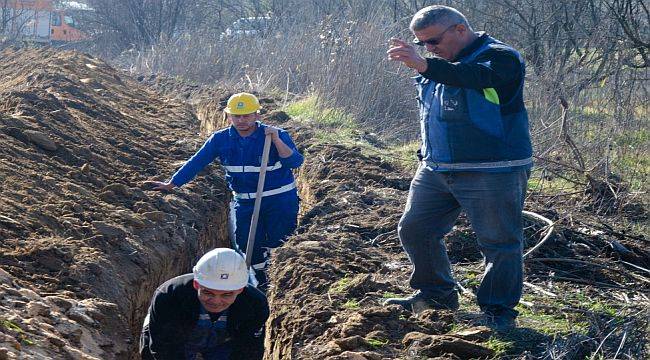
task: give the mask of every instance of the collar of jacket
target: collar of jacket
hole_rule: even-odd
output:
[[[457,62],[466,57],[472,54],[484,44],[488,40],[489,36],[486,32],[480,31],[482,32],[476,32],[477,38],[471,43],[460,51],[456,57],[452,62]]]
[[[256,138],[263,137],[264,135],[264,129],[265,125],[259,121],[256,121],[256,127],[257,127],[255,131],[246,137],[247,138],[258,139]],[[230,137],[233,138],[243,138],[232,125],[231,125],[228,132]]]

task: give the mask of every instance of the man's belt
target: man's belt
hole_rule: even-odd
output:
[[[290,191],[296,188],[295,182],[291,183],[275,189],[265,191],[262,193],[262,197],[270,196]],[[256,199],[256,192],[250,193],[239,193],[233,192],[234,199]]]
[[[433,170],[465,170],[486,169],[499,168],[512,167],[523,166],[528,165],[533,163],[532,157],[528,157],[530,158],[516,160],[512,160],[493,162],[467,163],[441,163],[430,161],[424,161],[427,167]]]

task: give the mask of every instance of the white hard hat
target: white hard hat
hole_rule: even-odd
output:
[[[200,285],[213,290],[231,291],[240,289],[246,286],[248,281],[248,270],[244,258],[234,250],[226,248],[218,248],[210,251],[201,257],[193,269],[194,278]]]

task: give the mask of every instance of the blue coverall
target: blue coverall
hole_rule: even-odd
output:
[[[242,138],[233,126],[214,132],[203,145],[171,178],[171,182],[178,187],[190,181],[207,165],[218,157],[226,172],[226,179],[233,194],[236,219],[236,228],[235,232],[237,245],[242,251],[246,251],[247,242],[259,176],[265,134],[264,129],[267,125],[257,122],[257,129],[250,135]],[[285,130],[279,130],[279,137],[294,152],[288,158],[281,158],[275,146],[271,145],[265,180],[264,189],[252,258],[252,265],[256,272],[257,279],[261,286],[267,282],[264,272],[271,249],[280,246],[285,238],[295,230],[297,224],[298,198],[292,169],[299,167],[304,159]]]

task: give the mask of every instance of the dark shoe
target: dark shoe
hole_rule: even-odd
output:
[[[390,298],[384,301],[384,305],[398,304],[407,310],[412,312],[417,313],[427,309],[439,309],[455,311],[459,308],[458,295],[456,291],[449,295],[443,299],[435,299],[425,296],[419,291],[410,296],[402,298]]]
[[[516,318],[508,314],[496,315],[485,313],[477,320],[476,325],[486,326],[498,332],[506,332],[513,329],[517,328]]]

